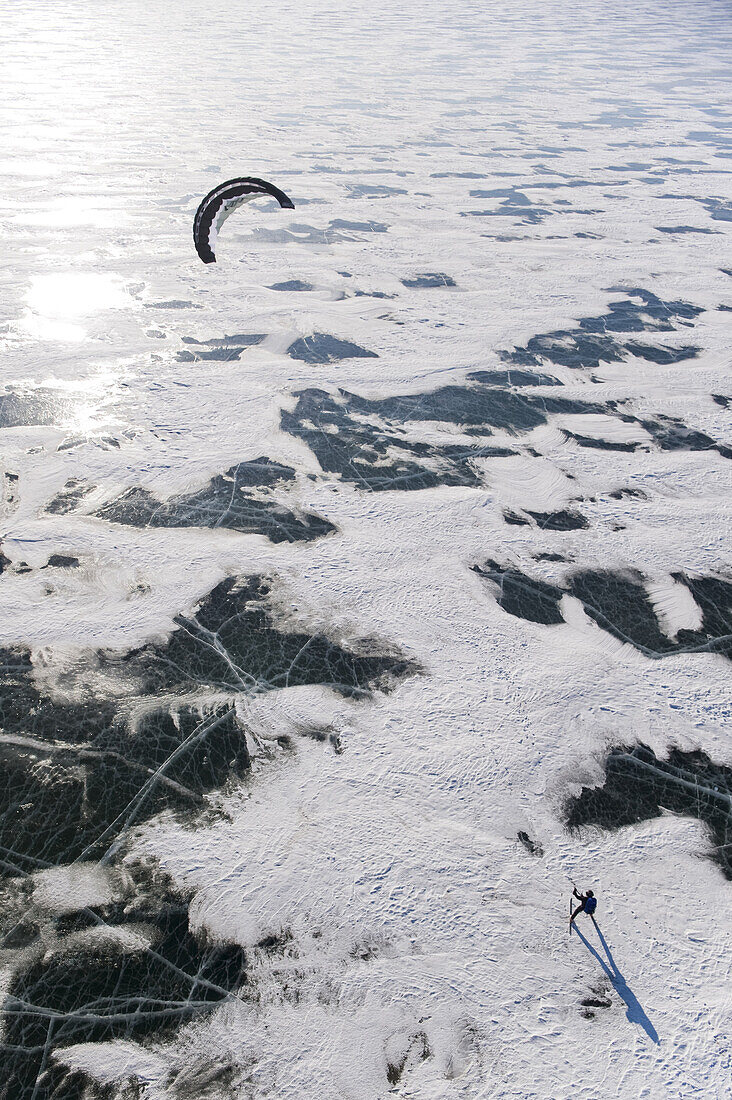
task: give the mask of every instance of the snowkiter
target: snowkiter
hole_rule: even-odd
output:
[[[583,912],[590,916],[594,919],[594,913],[597,905],[597,901],[592,890],[588,890],[586,894],[580,894],[575,887],[572,895],[580,901],[580,905],[571,913],[570,920],[570,927],[579,913]]]

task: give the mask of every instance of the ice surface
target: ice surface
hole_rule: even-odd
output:
[[[188,904],[169,887],[157,882],[153,902],[139,895],[125,905],[87,906],[63,917],[59,946],[19,966],[8,988],[5,1002],[6,1024],[5,1085],[21,1098],[39,1087],[45,1095],[82,1095],[83,1084],[60,1065],[48,1065],[48,1052],[54,1031],[57,1044],[64,1046],[169,1032],[224,999],[243,983],[245,968],[245,955],[237,946],[209,945],[192,935],[188,928]]]
[[[726,1096],[729,1083],[729,945],[730,599],[730,23],[721,4],[544,3],[260,4],[18,0],[2,13],[3,158],[0,428],[0,756],[1,1100],[340,1100],[680,1096]],[[210,268],[195,257],[190,226],[200,196],[235,174],[263,175],[294,196],[293,214],[263,205],[229,220]],[[598,893],[597,933],[588,920],[566,937],[570,882]]]
[[[667,759],[658,759],[653,751],[642,743],[629,747],[612,748],[605,763],[606,774],[603,786],[596,788],[584,788],[568,805],[567,819],[571,828],[578,829],[593,823],[607,829],[616,829],[659,815],[664,811],[696,817],[709,826],[713,845],[710,855],[721,867],[726,877],[732,880],[732,857],[730,800],[732,792],[732,769],[714,764],[703,752],[672,749]]]
[[[690,578],[680,573],[667,579],[677,582],[691,598],[691,627],[677,627],[671,636],[666,632],[651,599],[651,587],[641,573],[584,570],[568,572],[564,587],[549,585],[518,570],[490,561],[473,567],[474,571],[497,585],[497,599],[500,606],[509,613],[535,622],[558,623],[564,621],[559,605],[565,593],[579,600],[587,616],[620,640],[635,646],[648,657],[659,657],[678,652],[718,652],[732,659],[732,584],[715,577]],[[583,525],[558,524],[548,529],[571,530]]]
[[[313,333],[310,337],[300,338],[292,343],[288,349],[288,354],[294,359],[317,364],[329,363],[352,358],[378,358],[377,353],[361,347],[353,342],[336,338],[323,333]]]
[[[142,527],[219,527],[242,531],[260,532],[275,542],[313,539],[335,531],[334,526],[321,517],[310,514],[298,516],[276,499],[271,489],[293,482],[295,470],[261,457],[249,462],[243,462],[211,480],[208,486],[196,493],[187,494],[162,502],[145,489],[133,488],[98,508],[93,514],[110,521]]]

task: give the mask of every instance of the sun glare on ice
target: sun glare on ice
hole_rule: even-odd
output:
[[[26,295],[27,308],[22,319],[22,328],[29,334],[38,338],[77,342],[85,338],[86,330],[76,320],[105,310],[123,308],[129,304],[129,300],[119,279],[110,274],[68,273],[37,276],[32,279],[30,288]]]

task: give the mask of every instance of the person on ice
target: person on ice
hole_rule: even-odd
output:
[[[577,915],[582,911],[594,919],[594,913],[597,905],[597,901],[592,890],[588,890],[586,894],[579,893],[575,887],[572,895],[580,901],[580,905],[571,913],[570,920],[570,929]]]

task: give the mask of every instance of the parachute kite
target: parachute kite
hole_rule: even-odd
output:
[[[273,185],[263,180],[255,178],[243,177],[227,181],[214,188],[200,203],[195,216],[193,234],[196,250],[201,260],[206,264],[216,262],[214,251],[219,230],[230,214],[243,204],[263,195],[274,197],[282,208],[294,209],[294,204],[286,194]]]

